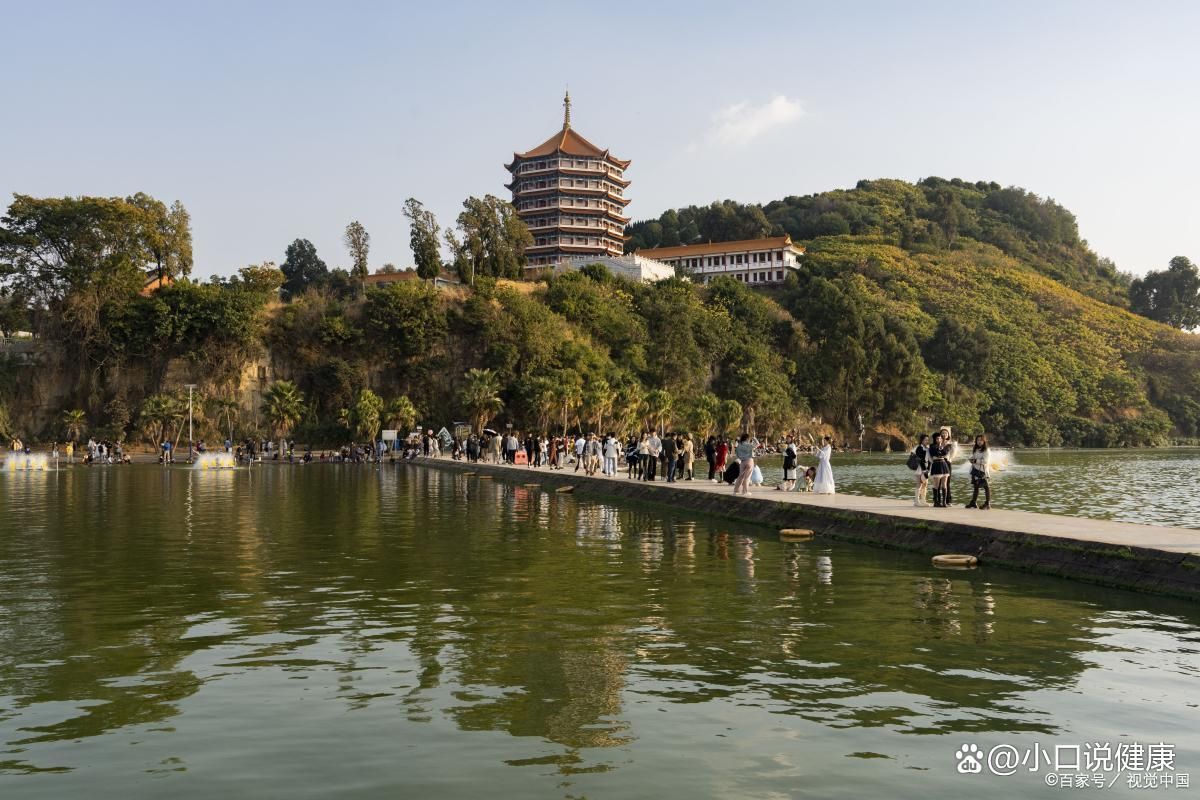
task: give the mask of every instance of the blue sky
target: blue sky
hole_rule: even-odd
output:
[[[570,85],[575,129],[620,157],[633,159],[630,215],[655,218],[665,208],[726,198],[749,202],[851,186],[860,178],[962,177],[1022,186],[1071,208],[1091,246],[1129,272],[1161,269],[1177,253],[1200,261],[1200,160],[1196,148],[1200,125],[1200,3],[1007,2],[1003,3],[352,3],[18,3],[0,0],[5,121],[0,126],[0,193],[127,195],[137,191],[184,203],[192,214],[197,276],[228,274],[246,264],[281,259],[290,240],[309,237],[331,267],[348,263],[340,231],[358,218],[372,235],[371,266],[411,264],[402,202],[415,195],[449,225],[467,195],[505,194],[503,163],[560,127],[563,86]]]

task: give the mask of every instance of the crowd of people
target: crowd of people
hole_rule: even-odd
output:
[[[622,470],[628,480],[668,482],[703,480],[731,485],[735,495],[745,496],[764,483],[761,467],[755,462],[765,453],[782,453],[782,479],[775,489],[833,495],[837,491],[831,461],[836,450],[832,436],[824,436],[818,444],[802,444],[791,435],[770,446],[745,432],[735,439],[712,435],[701,441],[690,433],[645,431],[621,439],[615,434],[583,433],[559,436],[512,431],[500,432],[490,431],[450,439],[450,456],[471,462],[500,463],[615,477]],[[952,501],[950,479],[954,462],[960,458],[959,446],[945,427],[931,437],[923,433],[909,455],[907,467],[913,472],[916,486],[914,506],[928,506],[927,493],[932,483],[934,507],[949,507]],[[977,436],[967,460],[973,493],[967,508],[989,509],[991,502],[991,458],[985,435]],[[441,455],[438,439],[428,430],[408,452],[408,457]],[[813,455],[817,463],[805,466],[800,463],[802,452]],[[697,478],[699,459],[707,468],[707,478]]]

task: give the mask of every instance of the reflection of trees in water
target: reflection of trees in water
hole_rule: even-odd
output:
[[[914,558],[866,549],[780,543],[735,526],[597,503],[407,466],[314,465],[265,468],[215,483],[145,469],[106,479],[108,497],[100,503],[88,475],[64,474],[63,501],[46,505],[45,524],[36,535],[24,533],[19,517],[0,532],[0,692],[16,699],[6,730],[18,728],[27,707],[59,701],[106,701],[24,735],[36,741],[96,736],[125,726],[166,720],[217,671],[275,670],[328,675],[352,709],[390,703],[413,723],[447,712],[463,730],[497,730],[564,748],[549,758],[565,772],[587,768],[583,749],[621,745],[631,737],[621,699],[627,688],[676,704],[730,700],[835,726],[888,726],[911,732],[1052,730],[1052,724],[1023,707],[1024,692],[1069,687],[1084,668],[1095,609],[1078,601],[1101,591],[1011,578],[1012,589],[992,586],[973,573],[940,573]],[[189,487],[193,511],[191,537],[178,519]]]

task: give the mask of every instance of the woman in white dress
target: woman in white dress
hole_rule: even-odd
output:
[[[813,493],[820,494],[835,494],[835,484],[830,464],[830,459],[832,451],[832,438],[825,435],[822,447],[817,451],[818,461],[817,471],[813,486]]]

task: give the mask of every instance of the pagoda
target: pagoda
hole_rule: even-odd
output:
[[[513,178],[506,186],[512,193],[512,203],[535,239],[526,250],[527,269],[545,269],[578,256],[618,256],[623,253],[628,219],[623,212],[630,200],[623,195],[630,182],[623,177],[631,161],[619,159],[585,139],[571,127],[571,100],[568,92],[564,97],[564,117],[562,129],[538,146],[524,153],[514,153],[512,163],[505,165]]]

